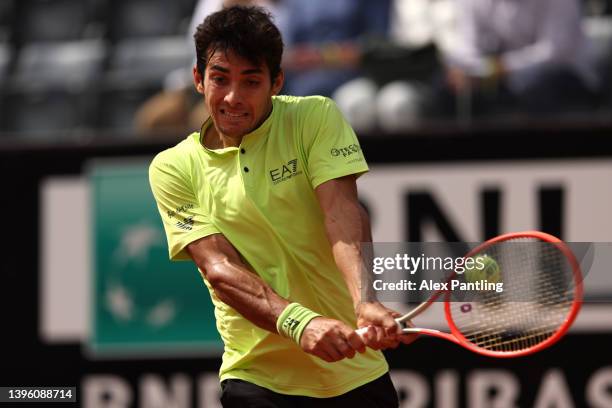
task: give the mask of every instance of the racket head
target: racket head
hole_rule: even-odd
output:
[[[553,257],[564,262],[563,271],[553,270],[565,280],[556,284],[546,281],[550,293],[540,293],[543,297],[536,301],[509,302],[505,304],[500,300],[495,300],[495,294],[481,302],[472,302],[454,301],[452,291],[445,292],[444,308],[445,316],[451,332],[459,344],[476,353],[490,357],[505,358],[518,357],[532,354],[551,346],[564,336],[575,319],[581,307],[583,295],[582,273],[579,264],[571,250],[564,242],[554,236],[538,231],[525,231],[501,235],[481,244],[466,254],[465,258],[491,253],[510,243],[541,243],[542,249],[547,254],[541,255]],[[504,277],[514,273],[503,263],[504,258],[497,260],[504,285],[507,286]],[[476,323],[465,323],[469,319],[463,315],[474,312],[473,308],[478,308],[475,313],[487,309],[489,316],[470,316],[471,321]],[[510,329],[501,327],[503,321],[516,325],[531,326],[531,328]],[[537,271],[532,262],[527,262],[525,269],[534,268],[531,272],[546,273],[547,271]],[[548,319],[547,326],[537,327],[541,323]],[[536,286],[545,286],[540,280]],[[531,254],[519,254],[525,258]],[[522,271],[522,276],[529,276]],[[564,290],[563,283],[567,284]]]

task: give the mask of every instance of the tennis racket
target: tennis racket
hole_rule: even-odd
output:
[[[538,231],[528,231],[502,235],[486,241],[467,253],[464,258],[483,256],[492,257],[499,267],[496,279],[503,283],[503,292],[487,291],[469,292],[473,296],[465,297],[465,292],[446,290],[437,291],[426,301],[396,320],[403,333],[410,334],[417,333],[436,337],[451,341],[479,354],[492,357],[507,358],[528,355],[542,350],[556,343],[568,330],[580,310],[583,295],[582,274],[575,256],[566,244],[554,236]],[[407,322],[421,313],[440,297],[444,295],[444,312],[450,333],[424,328],[408,327]],[[446,282],[454,280],[468,282],[467,273],[453,272]],[[368,329],[364,327],[356,331],[361,337]]]

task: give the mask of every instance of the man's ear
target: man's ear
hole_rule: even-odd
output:
[[[277,95],[281,90],[283,86],[284,82],[284,71],[281,69],[274,80],[272,84],[272,93],[273,95]]]
[[[201,74],[195,65],[192,70],[193,74],[193,78],[194,84],[195,87],[197,92],[203,95],[205,90],[203,80],[204,82],[204,78],[202,72]]]

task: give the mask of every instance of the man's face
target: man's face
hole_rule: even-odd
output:
[[[216,130],[221,134],[232,138],[241,137],[257,128],[266,118],[270,112],[272,107],[271,97],[281,90],[283,79],[282,71],[273,82],[271,82],[269,69],[265,63],[256,65],[232,52],[216,51],[209,60],[205,70],[203,86],[198,86],[202,78],[194,68],[194,78],[198,91],[204,95],[206,106],[212,118]]]

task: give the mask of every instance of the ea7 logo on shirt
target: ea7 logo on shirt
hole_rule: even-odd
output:
[[[293,159],[282,165],[281,167],[270,170],[270,174],[271,180],[275,185],[279,183],[290,179],[303,173],[298,170],[298,163],[297,159]]]
[[[337,157],[341,155],[344,157],[350,156],[352,154],[358,153],[361,149],[359,145],[355,144],[351,144],[351,145],[344,147],[336,148],[332,148],[330,152],[333,157]]]

